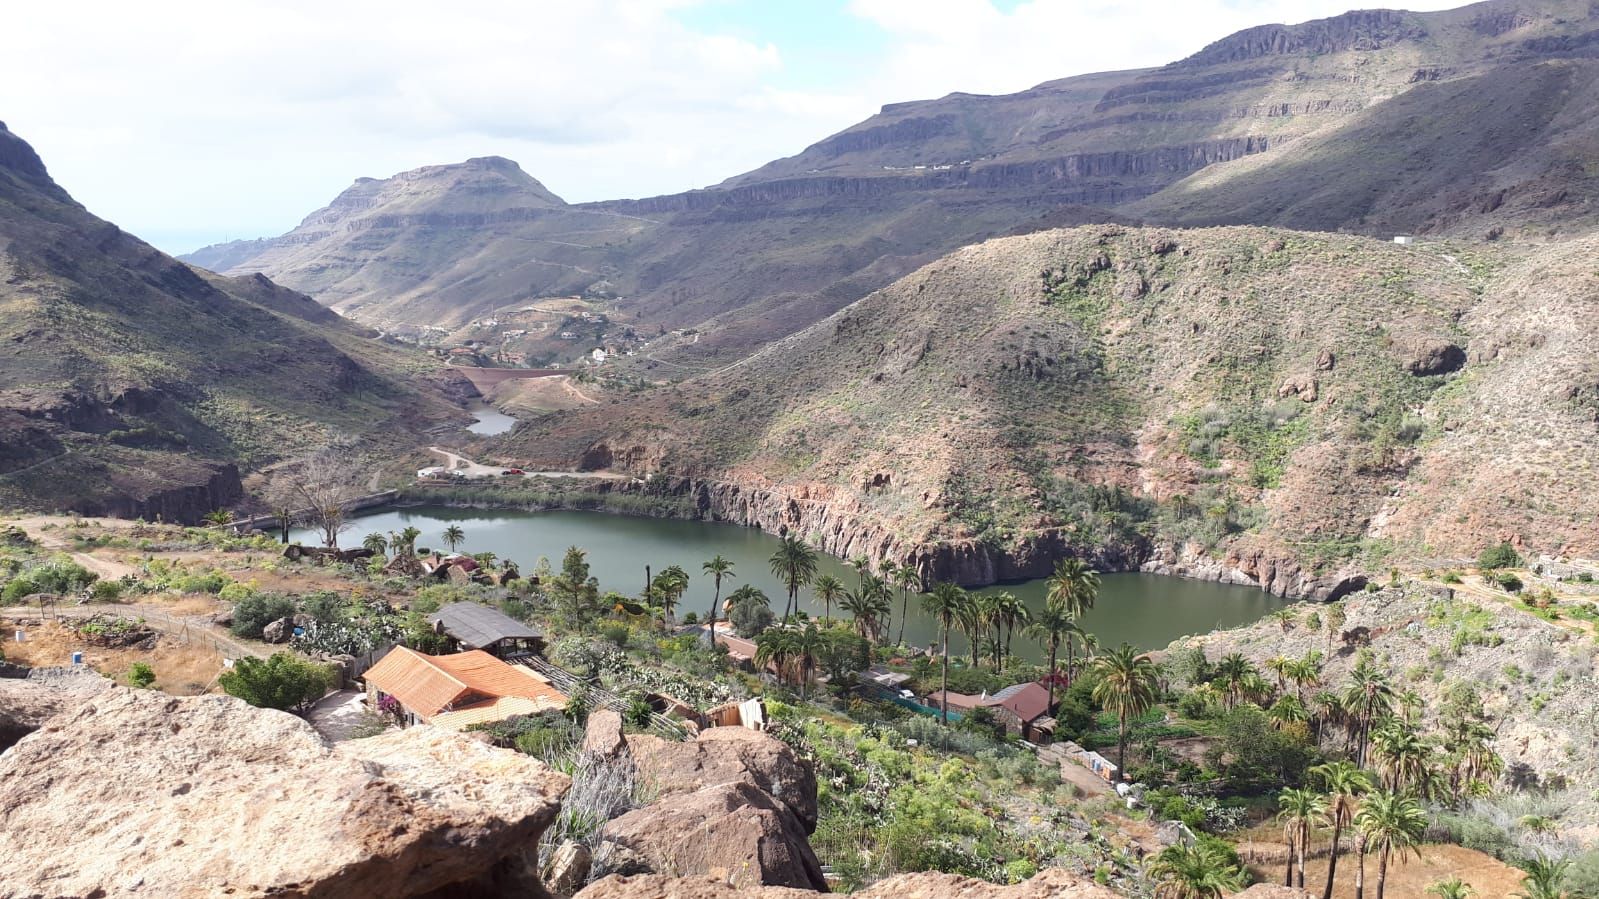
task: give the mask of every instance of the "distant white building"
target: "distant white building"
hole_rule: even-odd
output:
[[[1410,245],[1414,243],[1414,237],[1407,235],[1396,235],[1393,239],[1393,243],[1400,245]]]
[[[591,357],[596,364],[603,364],[606,360],[608,355],[604,349],[600,348],[594,348],[591,353]]]

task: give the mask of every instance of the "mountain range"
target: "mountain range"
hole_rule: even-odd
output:
[[[51,183],[35,156],[9,134],[4,164],[12,339],[26,351],[0,369],[13,435],[0,462],[0,499],[71,495],[49,466],[74,465],[72,485],[139,474],[101,495],[145,496],[270,459],[335,432],[399,433],[452,414],[436,364],[370,335],[456,329],[547,298],[580,295],[644,334],[682,333],[602,369],[598,396],[528,422],[494,444],[500,461],[650,475],[646,489],[688,497],[700,514],[804,534],[832,553],[917,561],[926,572],[971,583],[1040,575],[1061,554],[1258,583],[1276,593],[1330,595],[1393,562],[1463,554],[1505,538],[1542,552],[1595,551],[1597,508],[1580,481],[1599,461],[1599,356],[1588,346],[1599,311],[1593,273],[1599,9],[1577,0],[1493,0],[1444,13],[1361,11],[1298,25],[1249,28],[1164,67],[1076,76],[1005,96],[956,95],[898,105],[790,156],[702,190],[661,197],[568,204],[508,159],[484,157],[358,182],[285,236],[210,247],[175,262],[91,216]],[[213,330],[196,343],[168,327],[186,316]]]
[[[581,293],[601,281],[621,295],[617,309],[642,322],[703,332],[686,355],[730,361],[772,339],[796,331],[960,245],[1004,235],[1095,221],[1169,225],[1266,224],[1305,230],[1540,237],[1591,224],[1594,213],[1589,157],[1599,21],[1587,0],[1495,0],[1446,12],[1361,11],[1293,26],[1269,25],[1236,33],[1165,67],[1071,77],[1005,96],[956,95],[895,105],[798,153],[706,189],[644,199],[565,205],[506,159],[479,159],[359,182],[283,237],[206,247],[185,259],[228,274],[260,272],[382,328],[458,324],[530,298]]]

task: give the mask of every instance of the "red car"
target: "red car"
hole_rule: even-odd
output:
[[[503,475],[524,475],[525,473],[522,469],[513,468],[511,469],[507,469],[502,472]]]

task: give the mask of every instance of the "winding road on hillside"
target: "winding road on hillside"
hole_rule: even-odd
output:
[[[460,472],[467,479],[476,479],[501,476],[507,470],[505,466],[490,466],[469,459],[455,452],[431,445],[429,451],[443,458],[447,469]],[[527,471],[521,476],[525,478],[558,478],[581,479],[621,480],[629,479],[628,475],[609,472],[581,471]]]

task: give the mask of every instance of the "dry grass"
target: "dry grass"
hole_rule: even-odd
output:
[[[1523,872],[1480,852],[1453,845],[1428,845],[1421,848],[1420,854],[1390,865],[1386,890],[1387,899],[1429,899],[1425,888],[1434,883],[1454,876],[1475,888],[1479,897],[1510,897],[1519,889]],[[1340,854],[1334,899],[1354,899],[1356,858],[1351,854]],[[1306,888],[1319,897],[1325,884],[1326,859],[1306,859]],[[1267,883],[1281,883],[1283,867],[1279,864],[1252,865],[1251,870],[1257,880]],[[1367,860],[1365,889],[1367,896],[1375,895],[1376,859],[1372,857]]]
[[[222,658],[209,644],[201,639],[188,644],[171,635],[158,634],[154,649],[123,648],[111,649],[88,645],[59,622],[52,620],[41,622],[36,616],[15,615],[0,619],[3,628],[5,657],[9,661],[33,667],[70,665],[72,651],[84,651],[87,665],[100,673],[125,683],[125,675],[136,661],[150,664],[156,675],[155,688],[177,695],[194,695],[215,691],[215,680],[222,667]],[[26,628],[27,641],[19,644],[14,638],[18,627]]]

